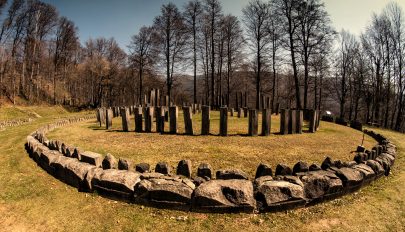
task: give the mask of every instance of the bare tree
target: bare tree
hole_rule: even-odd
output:
[[[131,41],[129,46],[131,54],[130,58],[132,63],[138,71],[139,83],[138,102],[141,103],[143,96],[143,78],[144,72],[146,68],[150,68],[153,64],[154,59],[152,51],[153,35],[153,27],[142,27],[137,35],[132,36]]]
[[[189,2],[184,6],[185,10],[183,14],[188,31],[192,33],[191,39],[192,39],[193,62],[193,83],[194,87],[193,92],[193,103],[196,104],[197,102],[197,36],[199,25],[198,27],[199,19],[200,17],[203,12],[203,10],[201,2],[197,0],[194,0]]]
[[[271,41],[270,38],[268,29],[269,25],[269,20],[271,16],[270,8],[268,4],[259,0],[252,0],[243,10],[243,21],[248,35],[248,41],[250,41],[250,45],[251,49],[255,54],[256,64],[256,109],[260,109],[260,102],[261,80],[262,71],[264,56],[266,52]]]
[[[349,80],[353,72],[354,64],[354,60],[359,47],[358,43],[353,35],[343,29],[340,34],[338,50],[336,54],[336,92],[339,100],[340,106],[340,118],[345,118],[345,106],[348,92]]]
[[[166,67],[167,89],[167,93],[169,97],[169,101],[171,101],[171,92],[173,84],[173,76],[176,68],[178,68],[180,61],[184,59],[184,53],[185,53],[188,36],[184,22],[184,20],[177,7],[172,3],[162,6],[161,11],[161,15],[156,17],[154,21],[154,27],[157,32],[158,37],[156,43],[157,47],[156,48],[162,51],[163,58],[163,62]]]
[[[215,50],[215,38],[218,30],[218,26],[220,19],[222,15],[222,7],[219,1],[220,0],[205,0],[204,3],[204,8],[207,15],[206,19],[208,20],[209,29],[210,45],[211,50],[210,55],[210,60],[211,88],[211,97],[210,102],[213,107],[215,104],[215,99],[216,99],[214,90],[215,88],[215,59],[216,55]]]

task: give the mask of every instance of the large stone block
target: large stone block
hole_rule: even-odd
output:
[[[91,164],[96,166],[97,167],[102,167],[103,156],[100,154],[94,152],[88,151],[86,151],[81,153],[81,157],[80,161],[83,162]]]
[[[238,169],[233,169],[231,170],[218,170],[216,173],[216,179],[221,179],[225,180],[232,179],[242,179],[247,180],[249,179],[247,174],[244,172]]]
[[[119,198],[129,200],[133,198],[134,190],[136,184],[140,182],[140,175],[141,174],[125,170],[108,169],[101,172],[94,176],[92,180],[93,189],[102,194]]]
[[[269,180],[271,181],[266,181],[257,187],[256,194],[257,198],[262,201],[263,205],[263,209],[264,211],[284,209],[285,210],[292,207],[300,205],[304,205],[306,203],[305,198],[304,190],[302,186],[285,181],[273,181]]]
[[[257,136],[258,134],[258,114],[256,110],[255,109],[251,109],[250,111],[249,109],[249,116],[248,131],[248,135],[251,136]]]
[[[210,133],[210,106],[202,106],[202,120],[201,135],[209,135]]]
[[[129,127],[130,117],[129,110],[126,106],[125,108],[121,108],[120,111],[122,119],[122,127],[123,131],[127,132],[129,131]]]
[[[252,182],[245,180],[212,180],[203,183],[196,188],[194,192],[193,203],[193,211],[223,212],[253,212],[256,207],[256,202],[254,198],[253,191],[253,186]]]
[[[181,160],[178,164],[176,172],[177,175],[181,175],[189,178],[191,177],[192,169],[192,164],[190,160]]]
[[[304,190],[306,198],[313,199],[321,199],[326,196],[330,195],[339,194],[343,191],[343,184],[342,180],[333,173],[329,171],[320,170],[318,171],[313,171],[307,172],[301,176],[301,180],[304,184]]]
[[[191,204],[191,198],[195,187],[191,180],[169,177],[164,178],[156,178],[144,179],[137,184],[135,192],[135,200],[139,200],[141,198],[151,203],[157,203],[160,207],[162,203],[163,204],[167,204],[171,206],[182,206]]]

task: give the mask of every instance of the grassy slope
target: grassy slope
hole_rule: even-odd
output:
[[[282,231],[405,231],[405,171],[399,168],[405,165],[405,135],[387,131],[382,131],[398,145],[398,156],[391,175],[387,178],[382,178],[358,192],[333,201],[302,209],[292,211],[257,215],[241,214],[224,215],[212,214],[202,214],[156,209],[112,201],[93,194],[78,193],[77,190],[62,183],[40,169],[25,153],[23,146],[26,135],[42,124],[51,121],[56,117],[67,114],[59,109],[48,110],[48,114],[30,124],[7,129],[0,134],[0,228],[5,231],[64,230],[74,231],[105,230],[127,231],[132,230],[146,231],[155,230],[232,231],[238,230],[255,231],[269,230]],[[187,216],[186,220],[175,220],[180,216]]]

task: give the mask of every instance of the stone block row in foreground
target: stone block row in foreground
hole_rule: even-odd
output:
[[[46,132],[67,124],[92,118],[92,117],[64,120],[41,128],[27,137],[26,149],[29,155],[36,163],[50,174],[64,182],[85,192],[94,192],[120,200],[159,207],[205,212],[260,212],[284,210],[313,204],[325,200],[332,199],[355,190],[384,175],[388,175],[396,157],[396,147],[385,137],[372,131],[364,131],[379,143],[369,152],[359,145],[353,161],[349,162],[334,161],[328,156],[320,166],[316,164],[309,165],[303,161],[298,162],[291,168],[282,164],[277,165],[274,174],[271,167],[265,164],[260,164],[257,169],[255,177],[251,178],[241,170],[218,170],[215,174],[209,164],[200,164],[197,169],[196,177],[192,178],[192,166],[190,160],[183,160],[179,162],[176,170],[170,170],[170,166],[164,162],[157,163],[152,172],[149,164],[143,163],[134,165],[129,160],[117,159],[110,154],[105,156],[89,151],[82,151],[78,148],[69,146],[59,141],[46,139]]]

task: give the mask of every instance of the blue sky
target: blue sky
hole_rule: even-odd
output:
[[[114,37],[123,49],[126,50],[131,36],[137,33],[140,27],[144,25],[151,25],[155,16],[159,15],[161,5],[170,2],[175,2],[181,9],[188,0],[89,0],[44,0],[57,8],[61,15],[66,16],[78,26],[81,41],[83,42],[90,38],[94,38],[102,36],[107,38]],[[334,26],[339,32],[343,27],[355,34],[359,35],[364,29],[370,20],[372,12],[380,12],[388,2],[395,1],[399,3],[405,11],[405,0],[324,0],[326,8],[330,15]],[[230,13],[239,17],[242,15],[241,10],[249,2],[246,0],[220,0],[223,6],[224,13]]]

